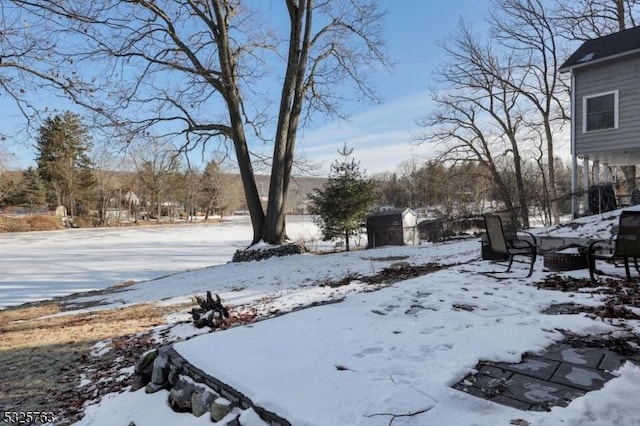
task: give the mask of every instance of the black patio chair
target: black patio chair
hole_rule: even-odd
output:
[[[594,241],[589,244],[587,254],[590,276],[592,281],[596,281],[595,274],[603,274],[603,272],[596,269],[596,260],[603,260],[612,262],[616,265],[616,261],[622,260],[624,264],[627,279],[631,280],[629,261],[633,259],[636,270],[640,273],[637,260],[640,255],[640,211],[630,211],[626,210],[621,212],[617,232],[611,239]]]
[[[518,255],[531,257],[528,277],[532,276],[533,268],[537,254],[537,246],[535,237],[530,233],[523,231],[519,231],[506,233],[500,217],[493,214],[484,214],[484,218],[487,235],[491,249],[497,253],[506,255],[508,258],[508,269],[504,272],[509,272],[512,266],[514,257]],[[520,238],[517,233],[523,234],[527,234],[531,240]]]

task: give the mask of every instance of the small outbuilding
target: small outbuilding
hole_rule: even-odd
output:
[[[368,241],[367,248],[379,247],[389,245],[415,245],[419,243],[419,234],[417,226],[417,214],[411,209],[399,209],[382,211],[371,214],[367,219],[367,231]]]

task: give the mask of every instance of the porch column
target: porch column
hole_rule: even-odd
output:
[[[572,204],[572,217],[577,218],[579,214],[579,200],[577,192],[578,172],[578,161],[575,146],[576,140],[576,107],[575,84],[575,76],[573,70],[571,70],[570,75],[571,75],[570,92],[571,101],[570,104],[571,111],[570,134],[570,151],[572,158],[571,194]]]
[[[583,199],[583,214],[587,214],[589,210],[588,196],[589,192],[589,161],[586,156],[583,160]]]
[[[579,215],[579,196],[577,192],[578,172],[578,162],[575,153],[572,157],[572,163],[571,186],[571,200],[572,206],[571,208],[572,216],[575,220]]]

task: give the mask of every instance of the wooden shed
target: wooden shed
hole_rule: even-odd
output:
[[[379,247],[389,245],[415,245],[419,243],[419,235],[417,227],[417,214],[412,210],[408,208],[406,209],[399,209],[382,211],[371,214],[367,219],[367,231],[368,241],[367,248]]]

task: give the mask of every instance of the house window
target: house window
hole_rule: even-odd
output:
[[[583,132],[587,132],[600,130],[613,129],[618,128],[618,91],[614,91],[583,97]]]

